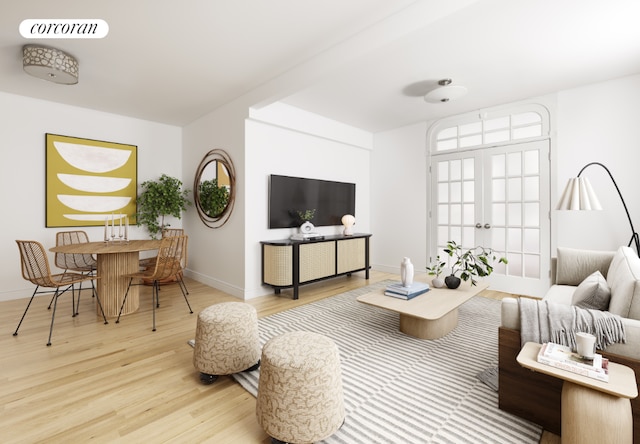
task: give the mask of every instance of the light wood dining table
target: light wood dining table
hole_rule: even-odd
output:
[[[117,317],[130,279],[124,275],[139,271],[139,252],[159,249],[161,240],[130,240],[128,241],[93,242],[70,244],[53,247],[49,250],[54,253],[87,254],[95,254],[97,259],[97,289],[106,317]],[[139,307],[139,297],[138,286],[131,286],[122,314],[128,314],[137,311]]]

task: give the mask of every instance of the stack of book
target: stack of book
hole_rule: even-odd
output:
[[[398,283],[393,283],[387,286],[385,290],[385,295],[401,299],[409,300],[421,294],[425,293],[429,290],[429,286],[427,283],[415,282],[408,286],[403,286],[401,282],[396,282]]]
[[[608,359],[599,354],[595,354],[592,360],[583,358],[566,346],[550,342],[543,344],[537,358],[538,362],[602,381],[609,382],[608,365]]]

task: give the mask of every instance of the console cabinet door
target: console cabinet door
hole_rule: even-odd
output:
[[[366,250],[365,245],[367,241],[363,238],[357,238],[355,239],[341,240],[337,242],[338,263],[337,274],[345,273],[356,270],[361,270],[365,268],[366,264],[366,257],[365,259]]]
[[[336,273],[336,257],[335,242],[318,242],[320,243],[302,244],[299,247],[299,271],[300,275],[299,280],[300,283],[335,275]]]
[[[275,286],[289,286],[293,285],[293,247],[290,245],[279,246],[269,245],[263,245],[263,252],[264,256],[263,261],[263,272],[264,276],[263,280],[267,284]]]

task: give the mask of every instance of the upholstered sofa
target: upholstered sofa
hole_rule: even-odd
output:
[[[629,366],[635,370],[637,383],[640,383],[640,258],[630,247],[621,247],[616,251],[599,251],[558,248],[557,257],[552,260],[552,285],[543,299],[564,304],[573,304],[577,288],[582,295],[599,271],[606,283],[601,285],[610,292],[610,299],[605,310],[620,316],[625,329],[626,343],[613,343],[600,352],[614,362]],[[499,329],[499,405],[501,409],[532,421],[554,433],[561,434],[560,421],[561,380],[525,369],[515,361],[521,347],[519,303],[516,298],[504,298],[501,305],[501,325]],[[636,398],[632,403],[634,427],[634,442],[640,443],[640,399]]]

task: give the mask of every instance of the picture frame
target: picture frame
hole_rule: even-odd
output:
[[[137,146],[133,145],[46,133],[45,141],[46,159],[46,227],[66,227],[103,226],[107,220],[111,223],[128,219],[128,223],[135,224],[137,188]]]

